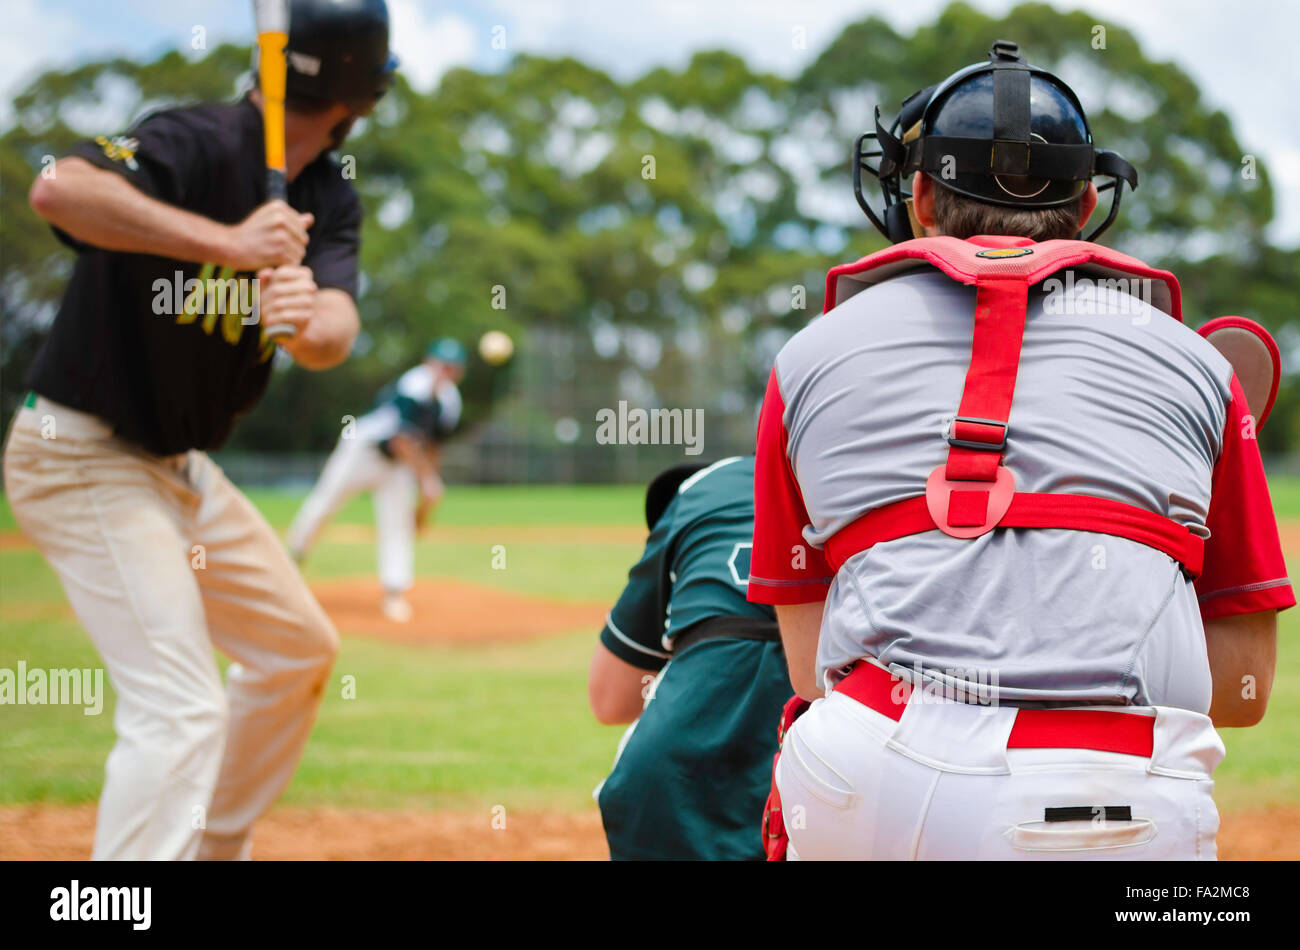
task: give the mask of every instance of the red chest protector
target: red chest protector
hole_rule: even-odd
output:
[[[976,287],[971,360],[956,417],[948,432],[948,459],[929,475],[924,494],[870,511],[832,536],[824,548],[835,570],[855,554],[878,543],[936,529],[957,538],[975,538],[997,528],[1052,528],[1088,531],[1128,538],[1159,550],[1180,563],[1187,575],[1195,579],[1203,567],[1204,541],[1186,527],[1157,513],[1122,502],[1088,495],[1016,491],[1014,475],[1002,463],[1023,338],[1030,287],[1067,267],[1101,279],[1146,279],[1152,306],[1181,320],[1180,289],[1174,276],[1107,248],[1082,241],[1056,240],[1038,243],[1018,238],[983,236],[965,240],[945,236],[905,241],[858,261],[831,269],[827,277],[826,312],[865,287],[912,268],[932,266],[959,282]]]

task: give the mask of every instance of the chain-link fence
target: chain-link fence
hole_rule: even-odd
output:
[[[476,365],[474,373],[492,373],[492,408],[471,413],[461,433],[444,449],[444,475],[450,483],[597,483],[644,482],[668,465],[752,452],[758,404],[773,356],[786,336],[777,329],[746,333],[717,329],[712,336],[697,330],[653,332],[637,328],[627,329],[597,322],[590,334],[551,328],[533,328],[518,341],[515,357],[501,370]],[[235,482],[246,485],[304,485],[316,479],[326,455],[221,452],[215,456]],[[1300,476],[1300,454],[1266,457],[1269,474]]]
[[[646,481],[663,468],[684,462],[711,460],[752,451],[757,413],[768,368],[785,333],[744,334],[718,330],[712,336],[699,330],[653,332],[598,323],[589,334],[554,328],[532,328],[519,342],[510,364],[497,370],[475,363],[471,372],[492,374],[492,407],[475,413],[472,405],[461,432],[444,448],[443,473],[450,483],[597,483]],[[233,480],[242,485],[299,485],[311,482],[319,472],[326,455],[228,452],[213,455]]]

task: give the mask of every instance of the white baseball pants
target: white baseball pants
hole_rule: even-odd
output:
[[[149,455],[116,438],[103,420],[39,398],[34,407],[18,410],[3,458],[6,487],[17,522],[58,574],[71,605],[102,657],[118,697],[114,719],[118,740],[107,761],[93,851],[95,859],[235,858],[248,855],[252,825],[288,785],[308,737],[338,646],[337,634],[264,518],[203,452],[166,457]],[[212,647],[232,658],[224,691]]]
[[[1125,707],[1123,712],[1155,716],[1152,757],[1078,749],[1006,749],[1016,709],[939,701],[916,690],[898,722],[838,692],[818,701],[787,731],[775,774],[793,859],[966,860],[1215,859],[1218,823],[1211,774],[1224,755],[1222,742],[1206,716],[1180,709]],[[1046,808],[1094,809],[1099,818],[1046,822]],[[1130,805],[1132,821],[1109,821],[1100,808]]]
[[[356,438],[340,438],[316,483],[293,520],[286,538],[290,550],[304,554],[309,550],[320,530],[333,514],[356,494],[371,491],[376,523],[379,579],[386,592],[405,592],[413,585],[417,477],[410,467],[387,457],[371,442]]]

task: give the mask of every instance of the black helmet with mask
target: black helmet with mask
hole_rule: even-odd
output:
[[[1027,63],[1014,42],[995,41],[986,62],[969,65],[943,81],[909,96],[888,131],[881,125],[879,108],[875,109],[876,129],[859,137],[855,144],[853,174],[855,197],[873,224],[894,243],[921,235],[911,209],[910,181],[917,170],[954,192],[981,202],[1016,208],[1053,208],[1076,202],[1095,175],[1111,179],[1097,190],[1115,192],[1106,219],[1085,238],[1093,241],[1110,226],[1117,214],[1124,183],[1137,188],[1137,170],[1115,152],[1095,147],[1083,108],[1071,88],[1049,71]],[[877,214],[862,192],[862,170],[878,178],[884,197],[884,209]],[[875,140],[876,149],[865,151],[866,142]]]

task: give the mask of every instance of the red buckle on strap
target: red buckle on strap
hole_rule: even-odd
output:
[[[947,465],[943,464],[935,468],[927,479],[925,500],[927,508],[935,526],[946,534],[959,538],[974,538],[993,530],[1005,516],[1015,495],[1015,482],[1013,474],[1003,466],[996,467],[994,482],[950,479],[946,477]]]
[[[1008,427],[1006,422],[990,419],[956,416],[950,427],[947,440],[950,445],[967,449],[1000,452],[1005,449]]]

